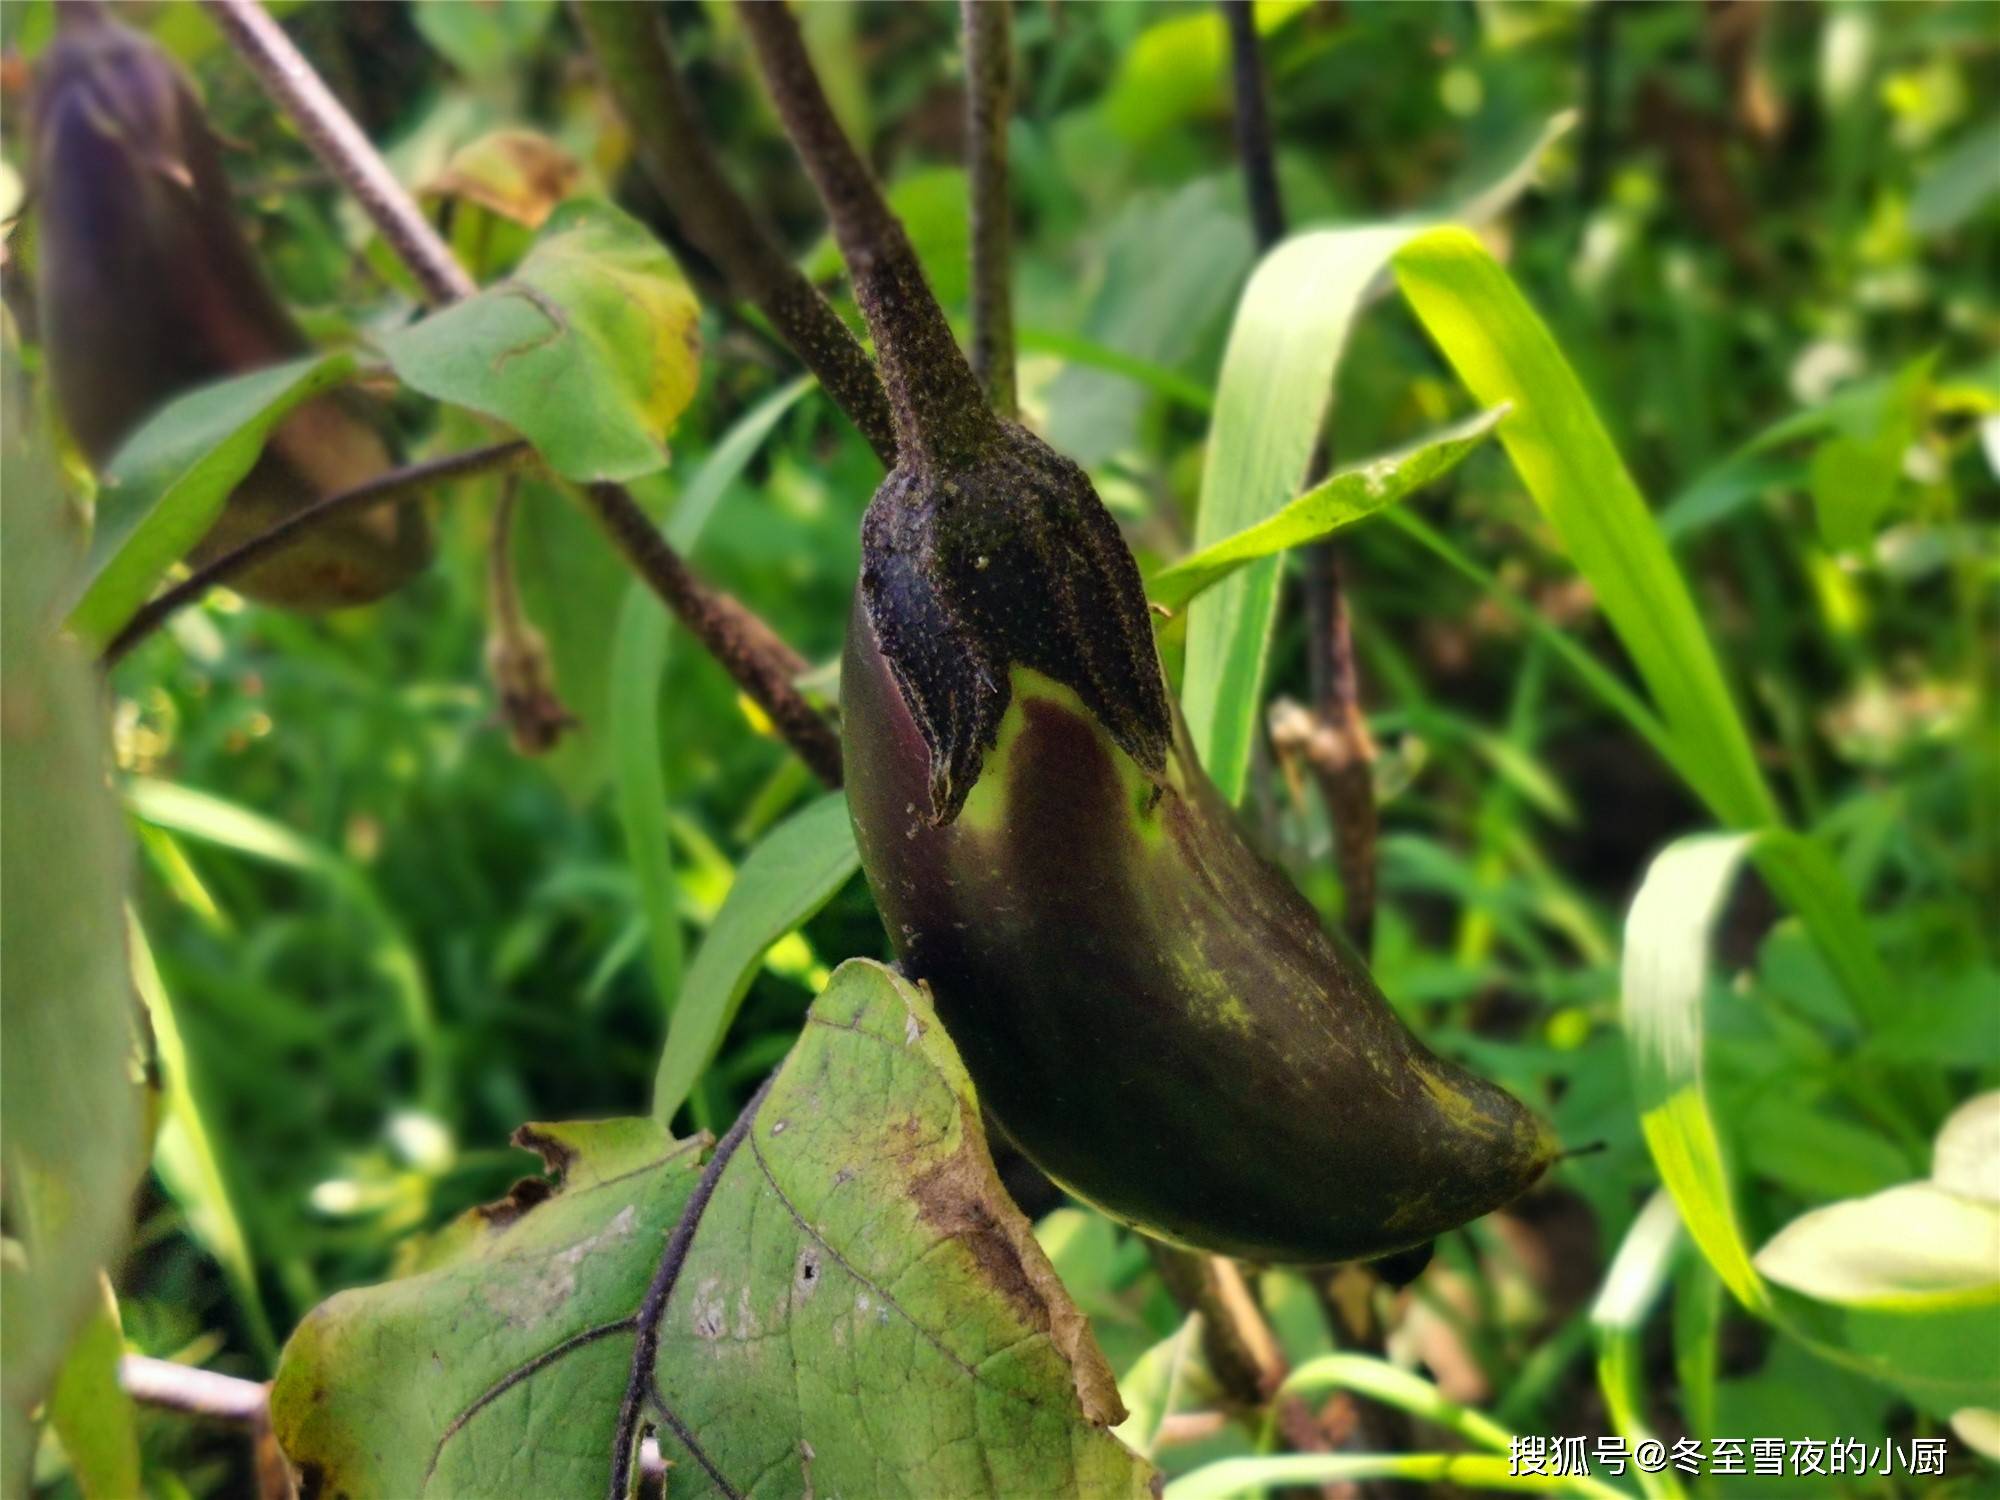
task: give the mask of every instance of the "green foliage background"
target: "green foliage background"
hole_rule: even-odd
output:
[[[1893,981],[1887,1024],[1857,1027],[1823,958],[1754,885],[1725,909],[1708,1016],[1708,1095],[1753,1248],[1809,1208],[1929,1175],[1930,1138],[1953,1103],[2000,1080],[2000,608],[2000,284],[2000,34],[1986,5],[1771,7],[1745,83],[1717,61],[1715,21],[1694,5],[1584,7],[1487,0],[1472,5],[1261,6],[1283,183],[1296,227],[1360,224],[1451,201],[1576,108],[1492,241],[1575,370],[1671,543],[1749,726],[1753,756],[1795,825],[1826,838]],[[113,677],[116,751],[141,856],[135,903],[186,1060],[118,1289],[129,1346],[264,1379],[284,1333],[328,1293],[389,1275],[405,1239],[501,1192],[531,1164],[504,1143],[520,1121],[646,1113],[681,960],[648,919],[667,902],[695,946],[751,847],[816,789],[713,664],[676,638],[656,683],[670,885],[648,887],[613,780],[634,751],[618,720],[656,686],[618,676],[626,575],[589,524],[551,492],[524,493],[515,557],[580,731],[545,762],[523,761],[497,726],[481,667],[491,480],[437,495],[438,563],[386,604],[312,621],[215,597],[135,653]],[[1590,1348],[1589,1302],[1656,1180],[1618,1025],[1625,913],[1655,853],[1710,820],[1682,782],[1485,582],[1628,678],[1615,636],[1496,443],[1406,506],[1475,565],[1470,578],[1390,523],[1353,529],[1343,544],[1385,820],[1376,974],[1428,1038],[1550,1109],[1567,1142],[1603,1142],[1520,1208],[1452,1237],[1403,1307],[1396,1347],[1516,1432],[1610,1431]],[[1149,569],[1189,550],[1221,351],[1255,257],[1232,153],[1222,23],[1205,6],[1028,4],[1018,7],[1017,279],[1027,417],[1089,469]],[[412,185],[434,179],[452,153],[500,125],[542,130],[674,246],[562,10],[420,2],[298,7],[294,32]],[[715,504],[696,557],[816,663],[837,655],[876,462],[820,395],[791,403]],[[1675,1298],[1631,1331],[1645,1421],[1659,1431],[1870,1438],[1941,1430],[1932,1414],[1727,1310],[1685,1254],[1669,1263]],[[966,248],[954,7],[823,4],[803,16],[835,102],[882,172],[949,310],[964,313]],[[260,252],[320,336],[385,325],[406,303],[399,273],[187,3],[132,8],[200,77]],[[856,880],[771,952],[677,1124],[721,1129],[785,1049],[834,964],[887,951]],[[672,25],[724,159],[816,275],[838,267],[725,7],[681,6]],[[1338,370],[1331,447],[1342,462],[1394,449],[1474,409],[1413,316],[1392,297],[1357,317]],[[641,500],[669,516],[725,434],[797,373],[751,320],[726,314],[698,257],[682,260],[704,302],[702,386]],[[1081,1209],[1056,1208],[1042,1237],[1121,1377],[1180,1324],[1138,1241]],[[1261,836],[1329,915],[1339,910],[1324,812],[1257,739],[1245,803]],[[143,1427],[147,1481],[159,1494],[232,1494],[245,1461],[226,1439],[149,1415]],[[482,282],[522,252],[514,228],[461,200],[437,207]],[[1265,1290],[1295,1362],[1331,1347],[1304,1282],[1280,1275]],[[1303,621],[1288,583],[1270,644],[1269,693],[1305,696]],[[481,441],[470,421],[409,398],[400,413],[418,455]],[[9,74],[46,36],[46,5],[5,7]],[[1157,1453],[1170,1475],[1254,1446],[1235,1431]],[[1896,1078],[1900,1129],[1855,1106],[1856,1075]],[[21,91],[8,89],[9,194],[23,182]],[[75,1485],[51,1450],[40,1472],[51,1494]],[[1986,1483],[1968,1465],[1936,1492]]]

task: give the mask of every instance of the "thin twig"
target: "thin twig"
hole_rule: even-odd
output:
[[[179,610],[258,563],[298,542],[307,534],[351,512],[402,499],[447,482],[482,473],[517,468],[535,459],[534,450],[523,440],[512,440],[397,468],[311,504],[192,572],[188,577],[144,604],[105,646],[99,664],[108,670]]]
[[[256,73],[269,95],[293,120],[317,156],[354,195],[435,305],[473,295],[474,284],[354,121],[272,19],[252,0],[204,0],[229,40]],[[824,782],[839,785],[838,735],[793,684],[802,660],[745,606],[700,581],[622,486],[596,483],[578,491],[620,552],[727,670]]]
[[[736,296],[755,304],[889,467],[895,460],[895,434],[887,398],[872,362],[857,338],[776,241],[768,227],[731,184],[702,130],[667,37],[665,8],[620,0],[573,0],[572,10],[596,60],[600,76],[632,132],[641,163],[692,243],[720,270]]]
[[[896,425],[900,461],[944,467],[982,452],[998,431],[997,423],[929,285],[902,224],[890,209],[876,180],[839,125],[805,48],[797,20],[783,0],[738,0],[737,10],[783,124],[821,198],[875,344]]]
[[[1306,549],[1303,560],[1314,724],[1299,746],[1314,769],[1334,827],[1337,866],[1344,897],[1344,928],[1364,960],[1372,950],[1378,825],[1371,770],[1376,753],[1360,705],[1349,613],[1344,593],[1337,545],[1329,539]],[[1249,0],[1221,0],[1232,47],[1236,140],[1259,247],[1267,251],[1286,234],[1286,218],[1277,177],[1263,66]],[[1331,449],[1323,444],[1307,483],[1326,471]]]
[[[426,301],[439,306],[474,294],[475,285],[353,119],[279,25],[255,0],[202,0],[206,8],[239,56],[256,72],[264,88],[292,120],[312,151],[358,202],[421,287]]]
[[[1007,134],[1013,106],[1011,0],[961,0],[966,74],[966,115],[964,151],[969,179],[971,259],[972,366],[995,412],[1010,421],[1018,414],[1011,269],[1012,228]]]

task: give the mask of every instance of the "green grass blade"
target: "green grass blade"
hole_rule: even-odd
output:
[[[1376,225],[1303,234],[1281,244],[1259,265],[1239,305],[1223,363],[1204,468],[1195,534],[1196,548],[1208,547],[1268,518],[1300,489],[1329,406],[1335,369],[1364,296],[1395,250],[1416,232],[1411,226]],[[1182,701],[1197,754],[1226,798],[1241,798],[1261,701],[1261,685],[1277,599],[1279,560],[1270,557],[1248,566],[1195,601],[1189,614]]]
[[[1589,1496],[1599,1500],[1628,1500],[1623,1491],[1588,1477],[1562,1477],[1538,1474],[1510,1475],[1510,1459],[1491,1455],[1420,1454],[1394,1455],[1289,1454],[1218,1460],[1168,1483],[1162,1500],[1218,1500],[1265,1495],[1280,1487],[1332,1484],[1382,1478],[1435,1486],[1452,1485],[1476,1489]]]
[[[1355,1354],[1334,1354],[1313,1359],[1296,1368],[1283,1383],[1281,1392],[1315,1399],[1337,1389],[1353,1391],[1447,1429],[1479,1447],[1505,1452],[1514,1436],[1484,1414],[1447,1398],[1435,1385],[1382,1360]]]
[[[673,853],[664,812],[668,793],[662,753],[659,688],[669,657],[674,624],[643,582],[629,584],[612,643],[612,681],[620,686],[611,696],[611,739],[617,806],[647,928],[649,960],[655,992],[664,1012],[673,1006],[683,984],[685,955]],[[667,537],[685,555],[692,552],[719,502],[779,422],[816,383],[806,376],[776,391],[739,419],[717,444],[682,492],[664,526]]]
[[[269,863],[289,868],[325,884],[375,931],[374,965],[394,993],[418,1062],[423,1107],[440,1114],[448,1107],[448,1079],[429,984],[414,949],[362,870],[338,854],[257,813],[203,791],[154,778],[135,777],[126,782],[125,795],[133,813],[146,822]]]
[[[1482,413],[1398,452],[1346,468],[1291,500],[1269,517],[1156,573],[1146,589],[1152,601],[1176,610],[1249,564],[1325,537],[1381,511],[1452,470],[1492,433],[1503,412]]]
[[[1613,1425],[1630,1449],[1656,1439],[1644,1414],[1642,1329],[1671,1272],[1681,1244],[1681,1219],[1671,1195],[1657,1192],[1631,1225],[1610,1267],[1590,1315],[1599,1345],[1598,1378]],[[1682,1500],[1686,1492],[1670,1469],[1651,1474],[1635,1468],[1639,1484],[1650,1500]]]
[[[1515,467],[1577,567],[1590,582],[1678,747],[1677,761],[1699,795],[1729,826],[1754,827],[1777,822],[1777,812],[1696,606],[1656,524],[1579,382],[1545,326],[1503,270],[1468,231],[1444,227],[1417,236],[1394,256],[1396,277],[1408,302],[1481,405],[1514,404],[1499,433]]]
[[[1022,329],[1016,339],[1022,352],[1058,355],[1072,364],[1122,376],[1151,393],[1205,415],[1214,409],[1214,393],[1201,383],[1156,362],[1122,352],[1097,341],[1073,333],[1049,329]]]
[[[844,796],[834,792],[805,807],[772,830],[746,859],[696,954],[674,1012],[656,1076],[654,1114],[669,1122],[714,1057],[767,948],[819,910],[852,875],[859,862]]]
[[[165,1108],[154,1150],[155,1168],[185,1215],[190,1231],[219,1264],[240,1308],[257,1353],[267,1369],[275,1367],[279,1345],[257,1282],[254,1258],[200,1101],[200,1087],[188,1055],[170,996],[161,979],[145,935],[135,915],[128,915],[133,981],[152,1028],[160,1069]]]
[[[1764,1315],[1771,1311],[1771,1293],[1755,1269],[1735,1211],[1731,1183],[1703,1083],[1704,1014],[1710,933],[1753,839],[1745,834],[1704,834],[1677,841],[1654,859],[1627,918],[1621,989],[1624,1029],[1642,1130],[1662,1180],[1690,1234],[1725,1285],[1746,1308]]]

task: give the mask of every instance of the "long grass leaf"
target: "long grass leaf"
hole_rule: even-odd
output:
[[[655,1079],[654,1114],[669,1122],[715,1055],[767,948],[823,907],[854,872],[859,862],[844,795],[832,792],[807,806],[773,829],[746,858],[693,960],[673,1015]]]
[[[1678,762],[1696,790],[1725,824],[1751,828],[1777,822],[1777,811],[1693,599],[1647,507],[1584,391],[1545,325],[1492,256],[1464,229],[1441,227],[1413,239],[1395,255],[1395,272],[1404,297],[1481,405],[1514,404],[1499,434],[1527,488],[1594,591],[1678,746]]]
[[[202,1103],[197,1070],[189,1058],[173,1005],[136,915],[127,914],[134,984],[151,1026],[160,1067],[164,1104],[163,1118],[155,1145],[155,1164],[165,1185],[179,1204],[194,1237],[209,1251],[225,1275],[261,1360],[275,1368],[279,1345],[259,1288],[249,1239],[243,1228]]]

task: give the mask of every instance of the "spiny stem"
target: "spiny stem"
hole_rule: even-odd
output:
[[[867,352],[826,300],[782,250],[766,225],[732,186],[702,130],[667,38],[664,8],[618,0],[573,0],[572,11],[597,61],[601,78],[633,133],[641,163],[693,244],[721,271],[734,295],[759,306],[773,327],[865,437],[888,468],[896,461],[895,430],[887,397]]]
[[[738,0],[738,11],[783,124],[821,198],[875,344],[896,425],[900,462],[937,467],[972,460],[997,435],[998,426],[929,286],[901,222],[889,208],[874,177],[840,127],[806,51],[797,22],[783,0]]]
[[[1299,743],[1313,767],[1334,826],[1336,857],[1345,903],[1343,926],[1365,961],[1372,948],[1379,824],[1371,770],[1376,752],[1361,711],[1349,613],[1343,589],[1338,546],[1330,539],[1307,548],[1303,560],[1314,727]],[[1221,0],[1232,49],[1236,142],[1260,250],[1270,250],[1286,234],[1286,217],[1277,176],[1264,73],[1250,0]],[[1308,483],[1325,472],[1331,450],[1323,443]]]
[[[251,567],[297,542],[310,532],[353,511],[399,500],[442,484],[482,473],[520,468],[535,459],[534,450],[525,441],[511,440],[398,468],[323,499],[291,515],[200,568],[141,607],[103,649],[99,665],[108,670],[179,610]]]
[[[291,117],[314,152],[355,197],[436,306],[474,294],[476,287],[364,134],[279,27],[254,0],[203,0],[228,39],[256,73],[271,98]],[[621,553],[735,679],[823,781],[840,784],[838,735],[794,686],[802,660],[747,608],[699,580],[622,486],[599,483],[584,488],[585,503]]]
[[[472,295],[477,288],[347,111],[278,24],[255,0],[202,0],[206,8],[236,52],[256,72],[265,90],[292,120],[313,152],[358,202],[421,287],[426,301],[435,307]]]
[[[966,72],[966,116],[965,153],[970,187],[972,366],[997,414],[1011,421],[1017,413],[1017,401],[1011,265],[1011,207],[1009,187],[1008,128],[1013,104],[1011,0],[961,0]]]

